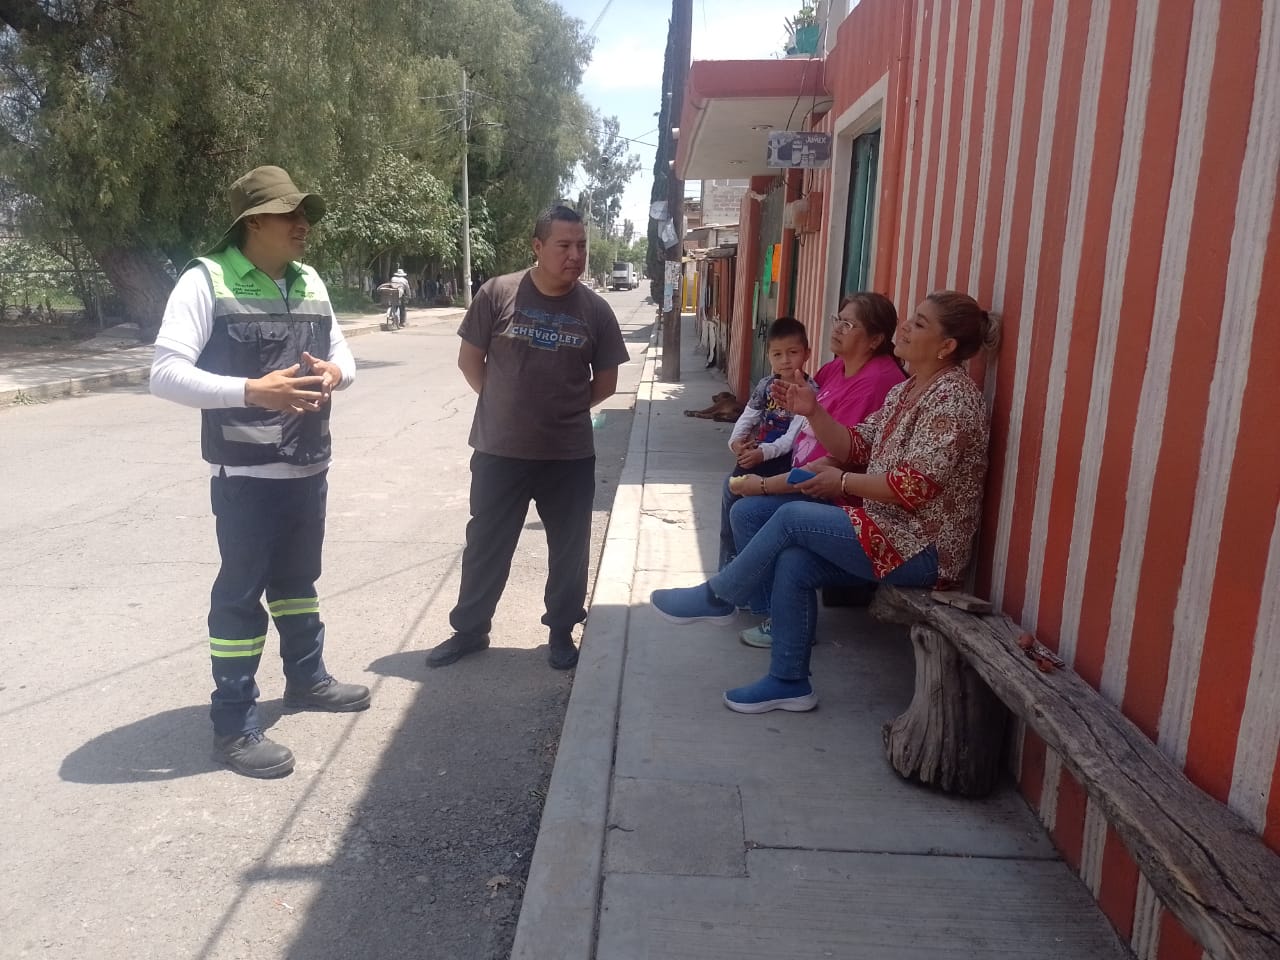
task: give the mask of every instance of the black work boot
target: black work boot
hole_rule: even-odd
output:
[[[331,676],[326,676],[308,689],[292,688],[287,682],[284,694],[284,705],[288,708],[335,712],[354,712],[367,709],[371,701],[370,689],[362,685],[341,683]]]
[[[434,668],[451,664],[465,656],[485,649],[490,646],[489,634],[470,634],[455,632],[453,635],[430,651],[427,657],[427,665]]]
[[[574,668],[578,661],[579,653],[574,644],[571,632],[567,631],[552,631],[549,636],[549,643],[548,662],[553,669],[560,670],[566,670]]]
[[[273,778],[285,776],[293,770],[295,761],[292,753],[288,748],[265,737],[261,731],[256,730],[246,733],[214,737],[214,760],[227,765],[240,774],[255,778]]]

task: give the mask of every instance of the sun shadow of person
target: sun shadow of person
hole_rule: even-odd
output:
[[[206,773],[224,768],[212,757],[212,732],[207,705],[193,705],[165,711],[133,722],[98,735],[66,756],[59,769],[60,778],[69,782],[91,784],[121,784],[172,780]],[[279,719],[283,710],[282,700],[259,701],[259,711],[265,728],[271,728]]]

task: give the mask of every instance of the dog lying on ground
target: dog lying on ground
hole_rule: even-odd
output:
[[[711,405],[701,410],[684,410],[685,416],[722,422],[736,422],[744,408],[743,404],[739,403],[731,392],[724,391],[714,394]]]

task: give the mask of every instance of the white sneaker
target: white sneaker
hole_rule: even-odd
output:
[[[771,619],[767,618],[756,627],[749,628],[740,632],[739,637],[742,643],[749,646],[759,648],[770,648],[772,643],[771,632]]]

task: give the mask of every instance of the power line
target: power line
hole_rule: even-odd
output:
[[[502,106],[511,107],[512,103],[505,99],[487,94],[477,90],[471,90],[470,94]],[[557,121],[581,133],[586,133],[590,131],[568,118],[560,117]],[[615,134],[617,139],[656,149],[657,145],[635,138],[627,137],[620,134]],[[516,95],[515,99],[521,101],[524,106],[533,106],[529,101]],[[657,131],[658,127],[639,135],[644,136]]]
[[[593,37],[609,9],[612,4],[613,0],[606,0],[604,5],[599,14],[586,33],[587,38]]]

